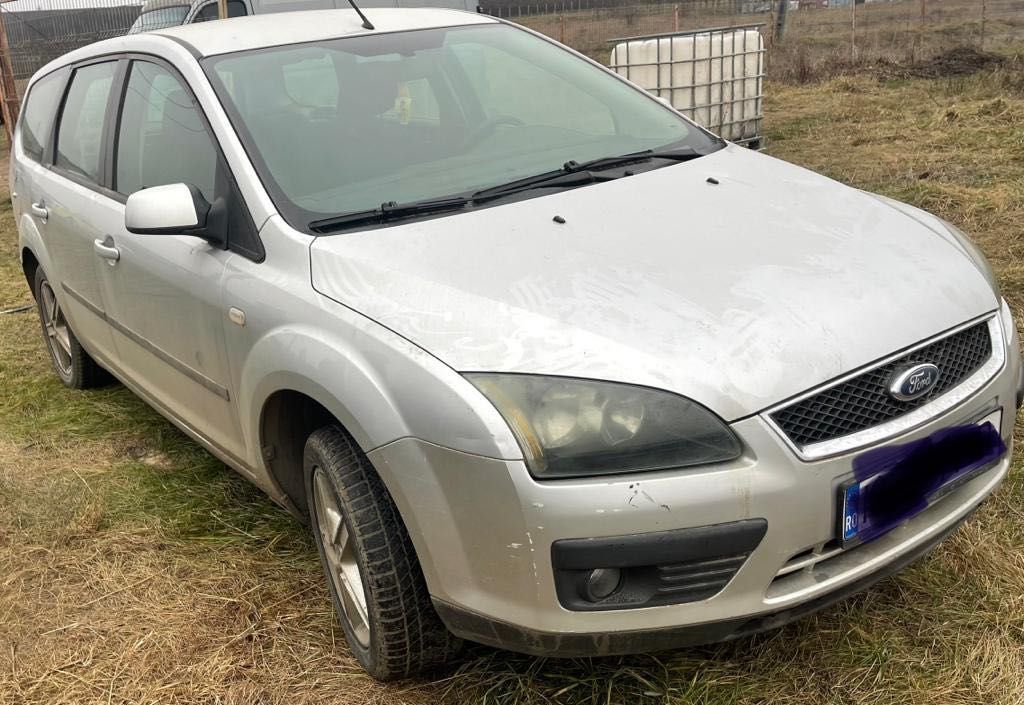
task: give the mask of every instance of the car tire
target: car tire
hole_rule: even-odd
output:
[[[78,389],[86,389],[102,386],[110,383],[112,379],[109,373],[90,357],[81,345],[71,329],[58,302],[53,289],[42,267],[36,269],[34,280],[34,292],[44,340],[54,369],[62,383],[69,388]]]
[[[331,425],[315,431],[306,442],[304,453],[305,486],[311,525],[336,612],[354,656],[371,676],[383,681],[414,676],[445,664],[459,651],[462,642],[447,630],[433,607],[415,551],[395,503],[367,459],[344,429]]]

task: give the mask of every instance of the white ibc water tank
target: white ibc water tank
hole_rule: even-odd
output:
[[[763,114],[764,44],[760,31],[755,28],[727,29],[617,40],[611,53],[610,68],[639,86],[670,102],[672,106],[698,123],[728,140],[745,144],[758,144]]]

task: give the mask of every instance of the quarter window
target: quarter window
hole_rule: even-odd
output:
[[[29,94],[22,116],[20,131],[21,146],[26,155],[36,161],[41,161],[49,138],[54,116],[57,111],[63,85],[64,72],[58,72],[44,77],[36,82]]]
[[[99,184],[100,178],[102,136],[108,99],[116,67],[116,62],[104,62],[83,67],[76,70],[66,97],[59,125],[55,165]]]
[[[176,76],[160,65],[136,60],[132,65],[120,121],[117,146],[115,189],[125,196],[143,188],[176,183],[195,185],[209,202],[214,200],[218,153],[191,95]]]

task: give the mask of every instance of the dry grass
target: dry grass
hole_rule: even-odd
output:
[[[1017,462],[1007,483],[962,530],[929,557],[869,592],[785,629],[727,645],[624,658],[562,661],[537,659],[476,647],[448,672],[431,679],[381,687],[362,674],[340,641],[310,541],[302,528],[120,387],[87,393],[65,391],[49,371],[33,315],[0,315],[0,656],[0,702],[107,701],[620,703],[759,702],[1020,702],[1024,697],[1024,476]],[[1012,75],[996,74],[949,80],[882,83],[872,78],[842,78],[814,87],[771,86],[767,129],[773,153],[852,183],[925,206],[966,227],[988,253],[1019,319],[1024,313],[1024,96]],[[9,206],[0,211],[0,310],[29,301],[18,269]]]
[[[1024,0],[987,0],[986,20],[983,24],[978,0],[927,0],[924,20],[917,0],[905,0],[857,6],[855,31],[853,7],[826,9],[806,9],[791,13],[785,43],[773,42],[773,14],[736,14],[734,2],[688,2],[653,4],[630,0],[617,7],[517,17],[514,13],[510,19],[555,38],[602,63],[608,63],[610,52],[609,39],[672,32],[677,22],[680,30],[763,23],[767,46],[767,74],[775,81],[806,83],[860,71],[875,64],[912,64],[928,60],[958,45],[1007,53],[1024,47]]]

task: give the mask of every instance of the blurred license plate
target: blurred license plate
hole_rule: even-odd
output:
[[[854,478],[841,485],[839,495],[839,519],[838,536],[844,547],[871,541],[928,507],[932,503],[994,465],[1007,452],[999,431],[1002,411],[997,410],[975,424],[947,428],[911,443],[871,450],[854,459]]]

